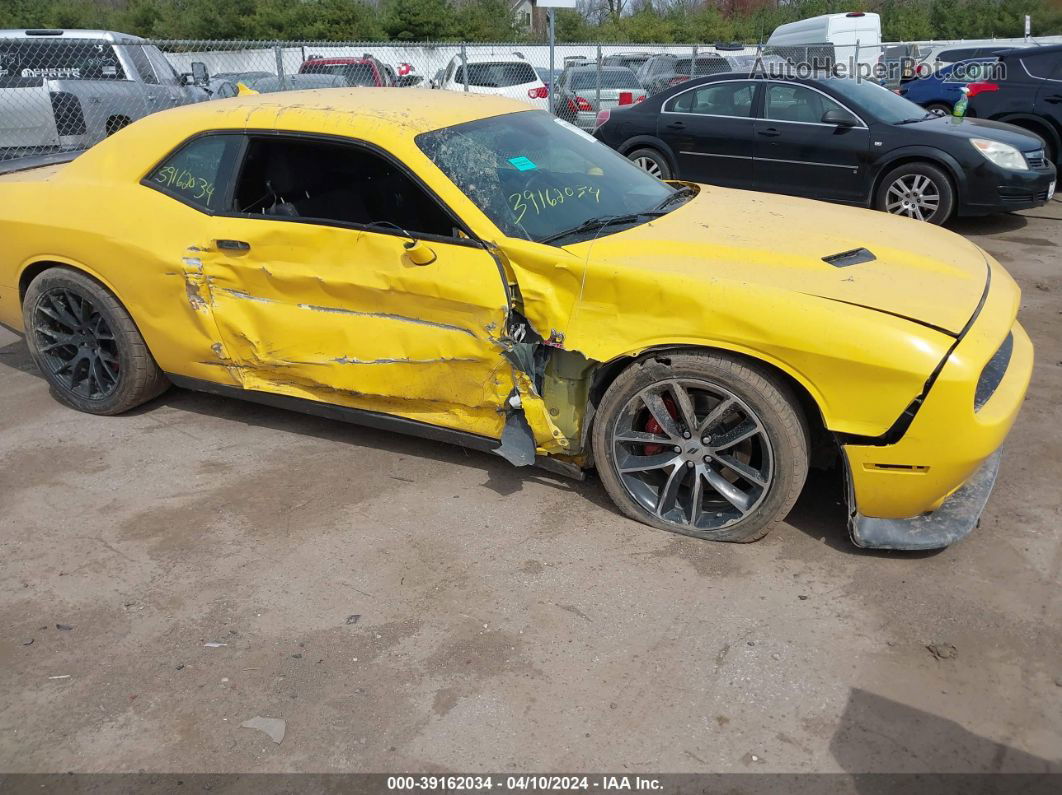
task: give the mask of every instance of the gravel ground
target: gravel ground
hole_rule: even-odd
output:
[[[681,538],[628,521],[614,510],[597,482],[573,483],[483,454],[175,389],[145,408],[116,419],[77,414],[51,400],[20,339],[0,329],[0,770],[7,772],[107,771],[793,771],[1062,771],[1061,461],[1062,457],[1062,202],[1046,208],[953,226],[998,256],[1024,287],[1022,319],[1037,346],[1036,371],[1026,404],[1009,441],[998,484],[979,530],[953,548],[934,554],[867,553],[848,544],[837,473],[816,473],[787,523],[758,544],[736,547]],[[240,724],[256,716],[281,718],[287,727],[282,743]]]

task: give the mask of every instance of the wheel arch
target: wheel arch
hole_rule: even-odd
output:
[[[1056,158],[1062,155],[1062,137],[1049,121],[1039,116],[1027,114],[1005,114],[996,120],[1011,124],[1041,137],[1052,147]]]
[[[812,437],[812,448],[832,438],[819,401],[814,395],[814,388],[797,373],[778,362],[756,353],[718,345],[678,343],[655,346],[638,352],[620,355],[602,364],[594,371],[588,391],[587,413],[591,419],[583,427],[583,445],[586,450],[596,413],[596,409],[608,388],[622,372],[640,362],[652,358],[664,361],[670,354],[683,353],[712,353],[725,354],[748,364],[765,369],[789,387],[797,400]]]
[[[949,180],[954,194],[955,204],[953,212],[963,203],[960,192],[965,190],[964,171],[959,163],[946,153],[933,150],[921,150],[916,148],[909,150],[899,150],[888,159],[883,161],[878,165],[877,172],[872,182],[869,197],[869,206],[874,207],[877,194],[886,175],[894,169],[900,166],[915,163],[923,163],[941,168]]]
[[[651,148],[661,153],[667,161],[673,175],[677,175],[677,162],[674,153],[669,146],[660,139],[651,135],[638,135],[626,140],[618,147],[616,151],[625,156],[630,152],[638,148]]]
[[[21,306],[23,302],[30,283],[39,275],[45,271],[54,268],[63,268],[81,273],[95,281],[110,292],[119,303],[124,307],[125,305],[115,287],[96,271],[76,261],[63,257],[49,255],[44,257],[30,260],[23,264],[19,271],[18,286],[19,305]]]

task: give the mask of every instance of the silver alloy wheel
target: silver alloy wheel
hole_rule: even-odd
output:
[[[773,451],[761,420],[746,403],[726,388],[705,380],[684,378],[658,382],[646,388],[627,401],[616,422],[612,440],[618,476],[629,495],[654,516],[687,530],[709,532],[727,527],[755,511],[770,490],[774,478]]]
[[[925,221],[932,217],[938,210],[941,199],[940,189],[930,177],[919,173],[900,175],[889,187],[886,194],[886,208],[887,212]]]
[[[639,156],[633,160],[634,164],[652,176],[659,178],[662,176],[662,171],[658,163],[653,159],[646,156]]]

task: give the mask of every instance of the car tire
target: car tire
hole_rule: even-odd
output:
[[[875,199],[875,206],[878,210],[939,225],[945,223],[953,213],[955,196],[950,179],[941,168],[927,162],[913,162],[901,165],[887,173],[878,186]]]
[[[787,515],[805,483],[809,461],[809,430],[792,390],[765,367],[727,354],[704,352],[654,354],[631,365],[607,388],[595,415],[591,440],[597,471],[608,494],[623,514],[635,520],[665,530],[708,540],[749,543],[763,537]]]
[[[672,178],[672,172],[667,160],[657,149],[643,147],[631,151],[625,156],[640,168],[658,179],[667,180]]]
[[[100,415],[116,415],[132,409],[164,392],[170,384],[155,361],[130,315],[112,294],[96,281],[72,269],[57,267],[42,272],[29,285],[23,303],[23,316],[27,345],[34,361],[52,388],[53,395],[64,404],[83,412]]]
[[[951,115],[953,110],[951,106],[945,103],[931,103],[925,106],[925,111],[931,112],[939,110],[945,115]]]

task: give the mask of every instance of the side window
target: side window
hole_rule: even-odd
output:
[[[222,198],[227,191],[240,138],[236,135],[211,135],[192,140],[172,155],[152,172],[144,182],[149,185],[172,195],[201,210],[210,212],[218,209]]]
[[[1053,78],[1058,79],[1058,73],[1062,66],[1062,56],[1054,53],[1038,53],[1021,57],[1022,63],[1029,74],[1037,78],[1044,79]]]
[[[150,62],[142,45],[125,45],[125,50],[133,64],[136,71],[142,81],[148,84],[158,84],[159,81],[155,75]]]
[[[453,222],[433,198],[401,170],[383,157],[360,147],[339,143],[300,140],[252,139],[236,187],[233,209],[242,214],[270,216],[278,219],[297,218],[366,226],[398,227],[411,233],[450,237],[455,236]]]
[[[173,67],[161,52],[153,47],[139,47],[136,49],[143,49],[148,57],[154,68],[155,72],[163,84],[170,85],[180,85],[180,80]]]
[[[840,105],[817,91],[799,85],[771,84],[767,88],[764,112],[765,118],[780,121],[811,123],[820,123],[824,113],[830,110],[843,110]]]
[[[711,85],[679,95],[667,110],[691,114],[741,117],[751,117],[755,84],[747,82],[725,82]]]

